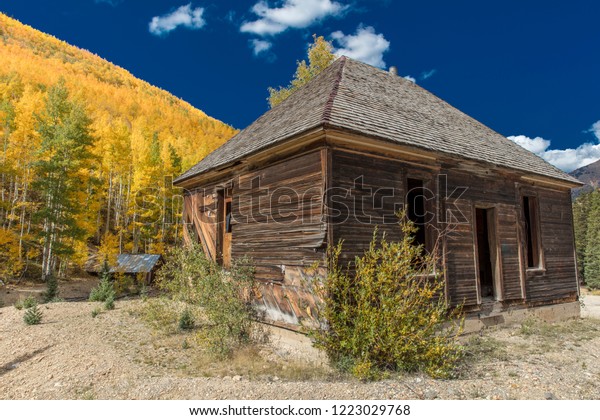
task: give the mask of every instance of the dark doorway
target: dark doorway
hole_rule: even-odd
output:
[[[493,209],[486,209],[476,208],[477,253],[479,272],[479,280],[481,299],[495,299],[496,295],[494,278],[495,272],[495,261],[494,230],[494,216]]]
[[[229,268],[231,263],[232,228],[232,204],[231,189],[218,191],[217,215],[218,219],[217,231],[218,239],[218,243],[217,247],[218,251],[217,256],[217,262],[221,264],[226,268]]]

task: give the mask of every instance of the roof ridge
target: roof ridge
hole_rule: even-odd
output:
[[[331,117],[332,110],[335,99],[339,90],[339,86],[341,82],[344,68],[345,67],[347,56],[341,56],[339,60],[340,60],[341,64],[337,74],[334,80],[334,84],[332,90],[326,103],[324,107],[322,118],[323,124],[329,124]]]

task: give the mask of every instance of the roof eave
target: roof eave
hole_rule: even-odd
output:
[[[419,157],[426,160],[436,160],[436,156],[447,156],[460,160],[477,162],[491,168],[495,167],[526,175],[521,175],[522,179],[533,181],[542,184],[551,184],[568,188],[577,188],[585,185],[565,172],[565,178],[559,177],[553,177],[535,172],[531,172],[505,165],[496,164],[483,160],[470,159],[460,155],[455,155],[439,151],[413,145],[403,143],[396,140],[381,136],[371,135],[367,135],[355,130],[331,125],[327,123],[328,138],[336,138],[336,133],[342,136],[345,141],[355,142],[358,144],[365,144],[359,139],[362,137],[377,140],[386,144],[396,149],[402,149],[405,154],[411,149],[423,153],[419,153]]]
[[[210,173],[220,172],[224,172],[235,166],[246,164],[250,160],[258,160],[265,155],[271,155],[275,153],[283,153],[287,150],[291,149],[300,148],[324,136],[325,130],[325,124],[318,124],[298,134],[294,134],[284,138],[273,144],[255,150],[242,156],[237,160],[218,165],[190,175],[186,177],[181,176],[173,181],[173,186],[183,187],[193,181],[194,184]]]

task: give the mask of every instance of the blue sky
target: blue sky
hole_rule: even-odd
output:
[[[128,70],[136,76],[173,93],[212,116],[242,129],[267,110],[267,87],[287,84],[294,72],[296,60],[302,59],[313,34],[324,35],[342,53],[385,69],[392,65],[397,66],[401,76],[409,76],[418,84],[502,134],[507,136],[565,170],[569,171],[600,158],[600,24],[600,2],[576,0],[430,1],[425,2],[384,0],[253,0],[246,1],[207,0],[0,0],[0,11],[25,23],[77,46],[87,49]]]

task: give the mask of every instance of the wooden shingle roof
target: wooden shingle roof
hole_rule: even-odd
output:
[[[335,128],[391,142],[491,164],[575,183],[579,183],[574,178],[455,108],[419,86],[405,79],[363,63],[342,56],[314,79],[277,106],[266,113],[223,145],[175,180],[176,183],[219,167],[226,166],[252,154],[318,127]]]

